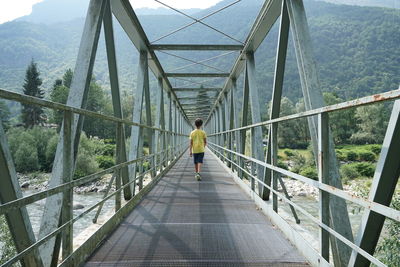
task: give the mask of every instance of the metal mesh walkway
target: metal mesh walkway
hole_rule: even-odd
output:
[[[89,259],[85,266],[273,266],[303,266],[308,264],[305,260],[296,250],[256,207],[252,200],[239,188],[211,152],[207,151],[202,172],[202,181],[198,182],[194,179],[192,159],[185,154],[112,234],[105,241]]]

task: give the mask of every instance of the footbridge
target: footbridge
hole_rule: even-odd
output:
[[[17,252],[2,265],[43,266],[194,266],[367,266],[371,264],[385,266],[374,254],[386,219],[400,222],[400,211],[389,207],[400,175],[400,90],[394,90],[330,106],[324,105],[305,12],[302,0],[266,0],[246,38],[242,41],[208,24],[205,19],[239,2],[235,1],[202,18],[195,18],[161,2],[157,1],[189,18],[192,22],[168,34],[169,36],[194,24],[201,24],[231,41],[225,44],[164,44],[158,40],[150,42],[128,0],[90,0],[67,104],[62,104],[0,89],[1,99],[58,110],[63,113],[63,121],[48,189],[29,195],[23,195],[4,130],[0,124],[0,215],[5,216]],[[394,102],[368,198],[359,197],[343,190],[330,127],[330,114],[342,110],[387,101]],[[72,180],[84,117],[94,117],[116,124],[116,165],[96,173]],[[287,170],[278,166],[278,126],[287,121],[307,118],[318,175],[318,181]],[[140,55],[136,82],[132,120],[125,119],[122,110],[113,27],[118,22]],[[100,34],[104,29],[114,117],[86,110],[88,92]],[[216,70],[205,63],[186,58],[190,63],[205,68],[200,72],[190,72],[166,71],[158,58],[158,52],[183,51],[235,51],[237,57],[230,71]],[[280,111],[289,30],[293,40],[306,111],[282,117]],[[255,53],[275,23],[279,24],[274,83],[258,89]],[[192,161],[188,154],[188,135],[197,116],[204,118],[208,141],[202,181],[194,180]],[[73,188],[102,179],[107,174],[111,174],[104,198],[77,215],[73,213]],[[318,190],[317,213],[313,213],[290,195],[284,184],[290,177]],[[83,241],[74,238],[74,224],[90,215],[96,210],[94,229]],[[39,201],[45,201],[39,234],[35,236],[26,206]],[[262,120],[259,98],[264,90],[273,90],[269,120]],[[353,231],[347,206],[351,203],[362,208],[363,214],[358,231]],[[107,200],[113,200],[113,212],[100,223],[97,218]],[[203,86],[201,79],[224,79],[223,87]],[[301,226],[305,223],[314,225],[318,232],[316,237],[307,234]],[[173,86],[173,79],[191,80],[191,86]],[[153,86],[149,82],[149,69],[159,83]],[[150,150],[148,154],[142,153],[145,142]],[[130,143],[126,144],[126,128],[130,133]],[[149,170],[142,169],[143,162],[149,162]],[[157,96],[152,100],[151,91]]]

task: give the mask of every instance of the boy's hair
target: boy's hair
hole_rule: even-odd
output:
[[[203,120],[199,118],[198,117],[195,121],[195,126],[198,128],[202,126],[203,122]]]

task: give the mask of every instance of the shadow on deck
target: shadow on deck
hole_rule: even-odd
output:
[[[194,177],[192,160],[186,153],[141,202],[91,256],[85,266],[304,266],[309,264],[298,252],[257,208],[254,203],[239,187],[216,159],[214,155],[208,150],[205,157],[202,173],[203,181],[197,182]]]

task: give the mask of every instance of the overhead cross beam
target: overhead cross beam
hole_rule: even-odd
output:
[[[228,73],[165,73],[166,77],[201,77],[229,77],[230,74]]]
[[[219,91],[223,88],[209,87],[202,88],[186,87],[180,87],[176,88],[172,88],[172,90],[176,92],[191,91],[195,91],[195,92],[203,90],[208,91]]]
[[[245,47],[242,45],[232,45],[228,44],[224,45],[212,44],[154,44],[150,45],[150,50],[188,50],[192,51],[196,50],[209,51],[221,50],[226,51],[239,51],[243,49]]]

